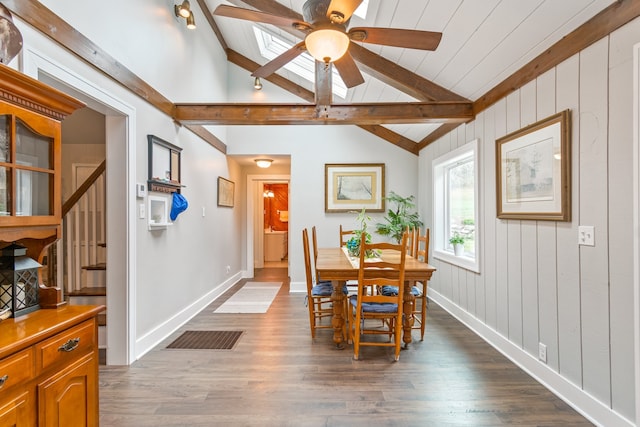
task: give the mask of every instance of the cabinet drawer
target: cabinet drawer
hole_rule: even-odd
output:
[[[36,368],[40,371],[45,370],[52,366],[60,363],[67,364],[94,350],[96,345],[95,328],[94,320],[89,320],[65,331],[41,343],[36,344]]]
[[[14,385],[19,384],[32,378],[34,373],[33,353],[31,348],[29,348],[4,359],[0,360],[0,392],[4,391]]]

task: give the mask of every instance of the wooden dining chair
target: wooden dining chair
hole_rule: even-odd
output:
[[[326,281],[321,278],[318,272],[317,266],[318,250],[317,238],[316,227],[312,225],[312,240],[314,265],[315,275],[316,284],[327,283],[331,284],[331,281]]]
[[[420,329],[421,337],[421,341],[423,341],[424,337],[426,322],[427,305],[428,301],[427,293],[428,281],[416,281],[412,287],[412,291],[415,297],[415,302],[413,314],[414,320],[414,324],[413,329]],[[415,251],[415,258],[422,262],[429,263],[430,228],[426,228],[424,235],[421,235],[418,229]],[[420,292],[413,292],[414,287]]]
[[[316,329],[334,329],[331,321],[333,314],[333,302],[331,296],[333,292],[333,286],[331,282],[315,283],[311,261],[308,232],[306,228],[302,231],[307,293],[305,302],[309,310],[309,318],[311,334],[312,339],[315,339]],[[347,329],[346,322],[343,331],[343,338],[347,338]],[[329,321],[325,324],[321,324],[322,319],[327,318]],[[343,308],[346,313],[346,297],[345,304]],[[346,288],[342,293],[347,294]]]
[[[389,346],[394,348],[395,361],[399,361],[403,328],[403,302],[406,250],[407,234],[404,232],[401,244],[385,243],[361,243],[358,277],[358,293],[349,297],[349,337],[353,344],[355,361],[359,359],[361,346]],[[377,292],[378,286],[395,286],[399,290],[396,295],[387,296]],[[385,251],[383,259],[379,260],[374,259],[366,260],[365,255],[369,250],[378,251]],[[385,335],[389,337],[389,341],[382,341],[376,336]],[[366,335],[374,335],[364,340]],[[373,319],[378,322],[366,322]]]
[[[344,247],[346,244],[348,240],[349,240],[356,235],[355,234],[354,230],[344,230],[341,224],[339,227],[340,247]]]
[[[417,235],[419,234],[419,230],[418,229],[407,226],[405,230],[405,233],[407,233],[407,255],[414,257],[415,255],[417,240]]]

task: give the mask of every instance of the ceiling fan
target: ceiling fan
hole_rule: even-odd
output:
[[[317,61],[334,64],[346,86],[350,88],[364,83],[364,79],[349,51],[351,41],[398,47],[426,50],[435,50],[440,42],[443,33],[426,31],[390,28],[360,27],[347,29],[351,16],[363,0],[307,0],[303,6],[303,21],[259,11],[224,5],[220,5],[213,11],[214,15],[222,16],[269,24],[285,28],[291,28],[304,32],[305,38],[290,49],[253,72],[252,76],[265,78],[307,50]]]

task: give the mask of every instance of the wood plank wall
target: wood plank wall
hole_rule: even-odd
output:
[[[474,122],[459,127],[423,150],[420,155],[421,183],[420,200],[432,200],[431,177],[433,159],[475,138],[480,139],[481,274],[476,274],[432,258],[438,270],[430,284],[431,289],[480,325],[498,333],[523,352],[537,361],[539,341],[547,345],[547,367],[626,420],[634,420],[635,412],[634,373],[632,194],[632,86],[633,44],[640,42],[640,19],[637,19],[528,83],[479,114]],[[565,109],[572,110],[572,222],[501,220],[496,219],[495,172],[495,139]],[[578,225],[595,225],[595,247],[578,246]],[[429,203],[421,203],[420,210],[426,225],[434,228]],[[587,414],[594,408],[582,408]]]

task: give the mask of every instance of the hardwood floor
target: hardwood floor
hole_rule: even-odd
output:
[[[233,314],[213,313],[214,309],[240,287],[241,282],[153,350],[129,367],[100,366],[100,422],[102,427],[113,426],[396,426],[592,426],[588,421],[432,302],[429,307],[425,340],[419,342],[419,331],[414,331],[414,342],[409,349],[401,352],[400,361],[393,363],[392,348],[364,347],[359,361],[352,360],[352,347],[340,351],[333,346],[331,330],[318,330],[315,342],[311,341],[304,294],[290,294],[285,269],[263,269],[254,279],[266,281],[282,280],[284,284],[267,314]],[[234,350],[178,350],[164,348],[186,330],[245,330]]]

